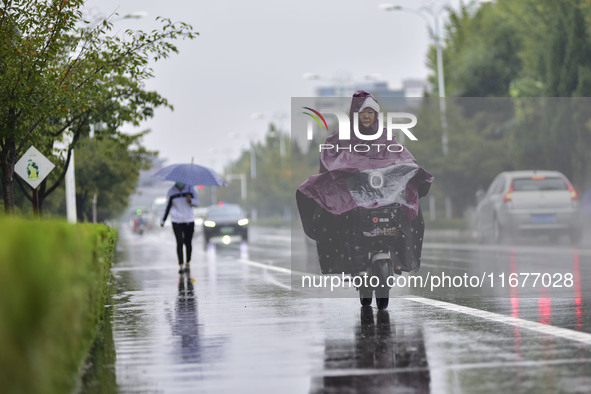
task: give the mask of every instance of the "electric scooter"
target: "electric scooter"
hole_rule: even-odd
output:
[[[392,283],[393,275],[402,273],[399,255],[403,252],[399,248],[403,246],[400,241],[402,235],[401,228],[403,224],[401,218],[402,212],[400,204],[395,203],[391,205],[373,209],[357,208],[354,216],[353,225],[357,227],[355,241],[367,255],[366,271],[361,271],[358,275],[362,279],[358,288],[361,305],[366,306],[371,305],[373,295],[375,294],[377,308],[382,309],[388,308],[389,300],[389,294]]]

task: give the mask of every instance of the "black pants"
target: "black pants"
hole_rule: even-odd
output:
[[[186,262],[191,262],[192,244],[192,239],[194,232],[194,222],[184,223],[177,223],[173,222],[172,225],[174,233],[176,238],[177,248],[177,254],[179,265],[183,263],[183,245],[185,245],[186,251]]]

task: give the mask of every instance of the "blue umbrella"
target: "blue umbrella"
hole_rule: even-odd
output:
[[[163,168],[152,176],[164,180],[184,183],[188,185],[202,185],[227,186],[227,183],[216,172],[209,168],[194,164],[173,164]]]

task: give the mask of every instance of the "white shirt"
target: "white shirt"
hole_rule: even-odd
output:
[[[198,206],[199,203],[197,194],[192,186],[185,185],[180,191],[176,186],[174,186],[168,190],[166,204],[161,214],[160,223],[162,225],[166,219],[167,215],[170,215],[171,222],[176,223],[187,223],[194,222],[194,214],[191,206]],[[187,200],[186,197],[190,192],[192,199],[190,205]]]

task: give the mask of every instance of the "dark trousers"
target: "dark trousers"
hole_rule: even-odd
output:
[[[183,263],[183,244],[186,249],[186,262],[191,262],[192,244],[192,239],[194,232],[194,222],[186,223],[177,223],[173,222],[172,225],[176,240],[177,246],[177,254],[179,265]]]

